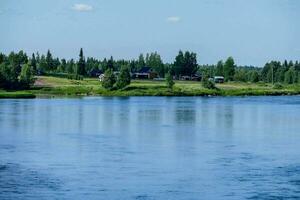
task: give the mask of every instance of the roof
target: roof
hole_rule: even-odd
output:
[[[140,73],[150,73],[151,71],[151,67],[143,67],[137,72]]]
[[[216,76],[213,78],[218,79],[224,79],[224,77],[222,76]]]

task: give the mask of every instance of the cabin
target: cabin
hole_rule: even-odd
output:
[[[222,76],[215,76],[213,79],[215,83],[224,83],[224,77]]]
[[[140,79],[153,79],[158,77],[158,74],[150,67],[145,67],[141,68],[138,72],[134,73],[133,78]]]
[[[93,69],[88,73],[90,77],[99,77],[102,73],[103,75],[103,71],[99,69]]]

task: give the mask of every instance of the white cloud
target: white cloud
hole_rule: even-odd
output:
[[[81,12],[85,12],[93,10],[93,7],[91,5],[83,4],[74,4],[72,8],[73,10]]]
[[[175,23],[176,23],[180,21],[182,19],[180,17],[176,16],[171,16],[166,19],[168,21],[166,22]]]

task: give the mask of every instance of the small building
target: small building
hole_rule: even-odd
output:
[[[99,81],[101,82],[105,81],[104,80],[105,75],[104,74],[100,74],[102,75],[99,75]]]
[[[102,73],[103,75],[103,71],[99,69],[93,69],[89,72],[89,76],[94,77],[99,77]]]
[[[199,75],[196,74],[192,75],[191,80],[194,81],[201,81],[202,79],[203,78]]]
[[[145,67],[141,68],[138,72],[134,73],[134,76],[133,77],[137,79],[153,79],[158,77],[158,74],[150,67]]]
[[[191,80],[191,76],[181,76],[180,79],[181,80],[185,81],[190,80]]]
[[[179,80],[187,81],[191,81],[189,80],[194,81],[201,81],[201,76],[200,76],[196,74],[195,74],[191,76],[185,76],[187,75],[183,76],[182,77],[181,75]]]
[[[222,76],[215,76],[213,80],[214,80],[215,83],[224,83],[224,77]]]

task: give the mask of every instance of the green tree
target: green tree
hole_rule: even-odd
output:
[[[186,51],[184,57],[184,62],[183,75],[192,76],[192,74],[194,74],[198,69],[197,59],[197,55],[196,54],[192,52]]]
[[[47,51],[46,60],[46,66],[45,71],[50,71],[48,70],[52,71],[53,69],[53,60],[52,55],[50,51],[50,50]]]
[[[107,65],[106,69],[111,69],[113,72],[114,68],[114,60],[112,56],[111,56],[109,60],[107,61]]]
[[[224,64],[222,60],[221,60],[219,61],[218,62],[216,67],[216,71],[215,75],[218,76],[224,76]]]
[[[39,75],[40,73],[40,75],[45,73],[47,70],[47,64],[46,59],[44,55],[43,54],[40,58],[40,60],[37,67],[38,73]]]
[[[173,70],[176,76],[178,77],[181,75],[192,76],[192,74],[196,73],[196,72],[198,69],[197,59],[197,55],[195,53],[187,51],[183,54],[182,50],[178,52],[180,53],[176,56],[175,61],[173,66]]]
[[[173,70],[175,75],[178,77],[183,73],[183,67],[185,64],[185,60],[183,52],[180,50],[178,54],[175,59],[175,61],[173,65]]]
[[[71,59],[71,60],[67,62],[66,70],[68,74],[73,74],[75,70],[74,71],[75,67],[75,63],[73,59]]]
[[[224,65],[224,75],[225,81],[232,81],[234,79],[235,71],[235,63],[233,58],[231,57],[229,57],[226,61]]]
[[[14,72],[15,68],[13,68],[12,64],[3,63],[1,64],[0,65],[0,87],[6,89],[14,89],[18,88],[18,73]]]
[[[173,88],[175,84],[175,83],[171,74],[168,72],[166,75],[166,84],[169,89],[173,89]]]
[[[147,66],[152,68],[156,72],[157,72],[160,77],[164,77],[165,71],[163,62],[160,56],[157,52],[153,52],[155,53],[147,54],[146,64]]]
[[[37,61],[35,57],[35,55],[33,52],[32,57],[30,62],[32,69],[33,73],[36,74],[37,72]]]
[[[62,72],[66,72],[67,64],[66,59],[62,58],[64,59],[61,59],[61,62],[59,63],[61,63],[59,67],[59,71]]]
[[[234,80],[242,82],[247,82],[248,78],[247,77],[247,73],[246,69],[242,68],[237,69],[239,70],[235,70],[234,79]]]
[[[126,66],[122,66],[120,72],[120,73],[117,80],[116,85],[118,89],[122,89],[129,85],[130,85],[131,79],[130,75],[130,71],[128,67]]]
[[[259,80],[259,73],[256,71],[251,71],[250,73],[250,77],[249,78],[250,82],[255,83],[257,83]]]
[[[35,79],[34,78],[33,73],[30,66],[27,64],[26,64],[22,66],[22,69],[20,75],[20,88],[26,89],[30,88],[30,86],[34,83]]]
[[[145,62],[144,55],[142,54],[140,54],[137,62],[137,71],[144,67],[145,67],[146,63]]]
[[[285,77],[284,82],[287,84],[292,84],[296,82],[297,82],[297,77],[296,72],[294,68],[295,67],[290,67],[290,69],[285,73]]]
[[[82,48],[80,49],[79,60],[77,64],[77,68],[76,73],[78,75],[82,75],[83,77],[86,73],[85,66],[85,59],[83,54],[83,50]]]
[[[112,69],[107,69],[104,74],[104,80],[102,82],[102,86],[106,89],[111,90],[116,82],[116,79]]]

